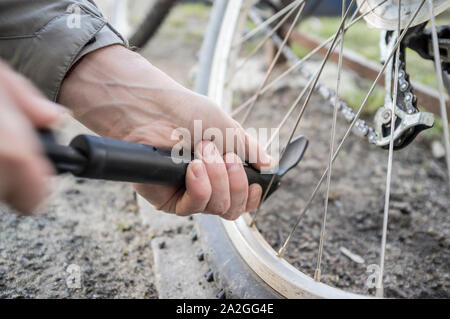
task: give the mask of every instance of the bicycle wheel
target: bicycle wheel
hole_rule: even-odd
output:
[[[359,16],[349,14],[350,10],[342,12],[342,19],[334,35],[319,48],[330,48],[315,73],[304,68],[304,62],[314,55],[314,51],[300,59],[293,53],[287,40],[293,28],[286,30],[285,38],[279,38],[277,30],[290,15],[294,25],[301,19],[304,1],[295,1],[267,19],[261,17],[264,13],[252,6],[253,1],[237,0],[233,1],[217,0],[214,5],[212,17],[201,55],[200,70],[196,85],[197,91],[208,95],[232,115],[239,116],[242,124],[253,124],[267,112],[272,119],[277,116],[266,107],[253,116],[265,94],[284,78],[286,87],[301,76],[307,80],[299,90],[301,95],[294,94],[294,100],[288,109],[283,109],[272,102],[272,108],[279,107],[280,112],[285,111],[277,128],[287,143],[291,140],[315,92],[332,105],[333,115],[327,165],[317,184],[314,181],[312,195],[304,198],[299,214],[294,216],[294,226],[285,240],[275,249],[269,233],[259,231],[258,223],[264,224],[257,212],[245,215],[233,222],[221,220],[210,216],[197,216],[197,223],[207,258],[215,271],[215,276],[223,287],[227,297],[265,298],[270,297],[303,298],[358,298],[363,296],[321,282],[321,269],[327,212],[332,167],[351,131],[367,139],[370,143],[389,149],[386,189],[384,196],[384,203],[379,270],[375,278],[376,296],[383,297],[383,277],[387,227],[393,149],[406,146],[422,128],[432,126],[432,116],[416,109],[409,111],[401,106],[398,111],[393,105],[400,105],[411,98],[399,79],[405,76],[403,61],[403,40],[409,29],[417,29],[421,23],[431,20],[433,39],[437,39],[434,16],[446,10],[450,5],[447,1],[430,1],[402,0],[399,8],[399,1],[374,1],[368,0],[348,1],[351,7],[357,4]],[[345,32],[362,17],[373,25],[384,29],[385,51],[384,65],[357,112],[349,108],[340,98],[339,92],[341,83],[338,76],[335,92],[318,82],[331,52],[337,49],[342,58],[342,48],[340,43],[344,43]],[[291,264],[283,256],[297,228],[305,217],[322,184],[326,179],[327,185],[325,196],[325,211],[320,230],[316,265],[313,276],[305,274],[302,269]],[[255,56],[262,43],[270,39],[276,43],[278,51],[267,70],[254,88],[254,93],[240,96],[235,92],[239,89],[233,86],[237,72],[251,74],[247,79],[255,78],[259,68],[246,68]],[[372,128],[359,117],[383,72],[386,72],[386,106],[378,112],[375,121],[377,128]],[[350,125],[346,130],[340,143],[335,142],[337,114],[343,114]],[[268,208],[276,211],[275,220],[285,216],[289,200],[300,198],[303,192],[297,190],[297,194],[285,197],[285,203]],[[438,51],[439,47],[435,45],[436,75],[439,80],[440,96],[442,115],[446,118],[444,98]],[[408,127],[399,134],[404,111],[421,118],[416,124]],[[276,64],[280,54],[284,54],[290,63],[289,69],[278,70]],[[246,49],[245,43],[256,36],[259,32],[265,34],[262,40]],[[443,120],[446,137],[448,160],[448,131],[447,122]],[[448,183],[444,185],[444,201],[448,196]],[[379,120],[384,111],[394,115]],[[262,209],[272,203],[270,198],[262,204]],[[292,128],[284,129],[285,123],[290,121]],[[342,70],[342,62],[338,62],[338,75]],[[389,81],[394,77],[400,81]],[[393,108],[390,113],[388,105]]]
[[[112,13],[111,22],[128,40],[130,45],[139,49],[146,45],[156,33],[170,12],[171,9],[175,4],[177,0],[153,0],[149,1],[135,0],[131,1],[125,0],[114,0],[114,2],[109,4],[113,8]]]

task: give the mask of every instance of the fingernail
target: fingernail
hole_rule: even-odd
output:
[[[204,177],[206,173],[205,170],[205,169],[201,161],[197,160],[194,160],[192,163],[192,170],[196,178],[200,178]]]

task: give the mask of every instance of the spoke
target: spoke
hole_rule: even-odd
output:
[[[283,49],[288,41],[292,32],[294,29],[302,13],[305,6],[305,2],[302,2],[301,6],[298,11],[294,19],[291,24],[289,29],[281,45],[278,49],[276,54],[269,67],[262,82],[257,91],[255,99],[249,107],[242,120],[241,124],[244,125],[255,105],[259,96],[260,96],[262,90],[266,84],[277,62],[283,51]]]
[[[348,128],[336,150],[333,156],[333,163],[336,158],[341,150],[343,145],[350,134],[368,101],[382,75],[386,69],[388,64],[396,51],[410,26],[423,6],[426,0],[422,0],[418,8],[412,16],[405,29],[401,34],[394,47],[387,58],[385,63],[382,67],[377,76],[364,100],[362,104],[358,110],[352,122]],[[311,203],[312,202],[328,172],[328,167],[321,177],[312,194],[309,198],[307,202],[285,242],[279,251],[277,256],[282,257],[290,241],[302,219],[306,213]]]
[[[265,147],[267,151],[273,141],[279,133],[281,129],[285,124],[290,117],[293,112],[296,108],[306,92],[306,91],[310,86],[314,80],[314,76],[312,76],[288,111],[278,126],[272,134]],[[310,57],[320,49],[324,46],[323,44],[317,47],[301,60],[297,61],[293,66],[283,73],[280,77],[282,77],[290,73],[294,69],[298,66],[299,62],[303,62]],[[351,22],[357,22],[353,21],[360,7],[359,6],[351,18]],[[280,78],[277,78],[271,83],[266,87],[263,93],[271,86],[273,82],[275,82]],[[354,24],[350,22],[344,29],[344,33],[350,26]],[[326,41],[327,44],[333,40],[333,36]],[[336,43],[335,46],[344,38],[340,37]],[[362,5],[367,1],[365,0],[360,4]],[[332,47],[332,52],[334,51],[334,47]],[[336,103],[338,102],[336,99]]]
[[[334,48],[334,46],[341,32],[343,33],[344,23],[352,7],[356,0],[352,0],[350,5],[345,14],[335,35],[332,43],[327,53],[322,62],[320,67],[315,76],[306,98],[302,106],[298,115],[294,126],[292,129],[289,137],[285,147],[280,157],[280,161],[281,161],[288,148],[290,143],[292,140],[296,130],[302,118],[307,105],[308,105],[309,101],[325,66]],[[266,190],[265,195],[261,201],[262,202],[264,201],[272,185],[275,178],[275,174],[274,174]],[[260,206],[259,206],[249,226],[253,226],[256,221],[259,211]]]
[[[314,77],[312,77],[305,86],[294,102],[291,106],[286,114],[278,126],[272,134],[270,138],[265,146],[265,150],[267,151],[272,143],[274,139],[278,134],[281,129],[285,124],[292,114],[305,94],[307,90],[311,85],[313,83]]]
[[[289,11],[288,16],[290,15],[292,10],[290,9],[295,9],[295,7],[298,7],[301,3],[305,1],[306,0],[298,0],[291,3],[276,13],[259,25],[256,28],[249,32],[233,45],[233,47],[237,47],[251,38],[266,27]]]
[[[243,58],[242,62],[233,70],[233,73],[228,80],[226,84],[228,84],[232,81],[234,77],[246,64],[264,45],[273,35],[278,29],[283,26],[288,18],[295,12],[297,8],[305,2],[305,0],[301,1],[297,1],[298,3],[297,5],[293,7],[273,29],[265,35],[265,36],[249,54]]]
[[[314,77],[313,75],[302,91],[296,100],[292,105],[288,111],[285,116],[276,129],[272,134],[265,147],[265,151],[269,148],[271,144],[287,121],[292,113],[298,105],[298,104],[303,97],[306,91],[312,83]],[[280,76],[267,86],[266,86],[262,92],[263,93],[268,90],[271,86],[281,78],[285,76],[295,69],[299,64],[303,62],[324,46],[323,44],[316,48],[301,60],[294,63],[294,65],[282,74]],[[345,27],[344,32],[351,26],[361,18],[361,17],[354,21],[356,15],[360,7],[367,1],[364,0],[357,9],[351,18],[351,22]],[[330,37],[326,42],[326,44],[332,41],[334,37]],[[386,1],[386,0],[377,6],[377,7]],[[334,45],[337,46],[337,45],[340,40]],[[235,110],[239,112],[239,108]],[[241,106],[246,106],[245,103]],[[334,46],[332,50],[334,52]]]
[[[338,64],[338,71],[336,89],[336,95],[333,113],[333,118],[331,131],[330,144],[329,156],[328,163],[327,185],[325,199],[325,204],[323,217],[321,230],[319,242],[319,248],[317,258],[317,263],[314,278],[316,281],[320,281],[321,275],[321,264],[323,252],[324,239],[326,230],[326,224],[328,209],[329,197],[329,193],[331,181],[332,163],[332,156],[334,151],[334,147],[336,130],[339,97],[340,95],[340,89],[342,66],[342,60],[344,44],[344,30],[341,34],[340,45],[339,57]],[[346,0],[342,0],[342,17],[345,14]]]
[[[395,66],[394,77],[394,87],[391,105],[391,120],[389,149],[387,171],[386,182],[385,201],[383,218],[382,239],[380,253],[380,270],[376,287],[376,296],[382,298],[384,295],[383,279],[384,273],[385,255],[387,235],[388,218],[389,214],[390,196],[391,183],[392,173],[393,153],[395,122],[396,118],[395,113],[395,109],[397,104],[398,84],[398,77],[400,62],[400,47],[398,45],[394,61]],[[398,24],[396,36],[400,36],[401,12],[401,0],[399,0],[398,9]],[[387,82],[386,85],[390,87],[392,86],[391,77],[386,77]],[[392,75],[392,62],[389,62],[389,71]]]
[[[450,187],[450,140],[447,114],[445,98],[444,93],[443,74],[440,59],[440,54],[439,49],[437,32],[436,27],[435,18],[433,14],[433,2],[428,0],[428,4],[430,12],[432,35],[433,47],[433,51],[435,66],[436,71],[438,80],[439,96],[441,113],[441,117],[443,126],[443,132],[445,144],[446,154],[446,158],[448,174],[448,182]]]
[[[311,51],[304,57],[295,62],[291,67],[276,78],[262,89],[260,93],[261,95],[265,93],[275,86],[276,84],[291,73],[299,68],[303,64],[313,56],[321,49],[328,45],[329,43],[333,41],[334,35],[333,35],[321,44]],[[371,10],[361,15],[355,19],[356,12],[358,12],[358,9],[352,17],[352,21],[347,24],[343,32],[345,32],[351,27],[367,15],[380,6],[388,0],[384,0],[381,2]],[[252,103],[256,100],[258,94],[255,94],[243,103],[237,107],[231,114],[233,117],[240,113]],[[360,8],[366,1],[366,0],[358,7]]]

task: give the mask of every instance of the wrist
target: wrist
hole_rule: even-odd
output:
[[[177,108],[188,91],[152,65],[140,55],[121,46],[116,45],[97,50],[87,55],[74,66],[63,82],[58,101],[72,110],[75,118],[100,135],[123,139],[135,134],[140,127],[156,122],[172,121],[178,112]]]

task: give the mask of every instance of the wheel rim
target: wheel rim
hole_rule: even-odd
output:
[[[246,215],[233,222],[222,220],[225,229],[233,244],[245,261],[259,277],[281,295],[287,298],[360,298],[365,296],[345,292],[336,288],[317,282],[291,265],[286,261],[278,257],[276,252],[258,231],[256,227],[248,227],[250,217]],[[235,29],[222,27],[217,42],[216,52],[213,61],[209,84],[208,96],[229,113],[231,109],[231,99],[224,90],[226,79],[226,68],[232,44],[236,34]],[[237,26],[237,22],[243,10],[248,10],[248,7],[243,7],[243,0],[235,0],[232,5],[228,5],[223,21],[235,21],[234,25]]]
[[[233,222],[222,221],[225,229],[233,244],[241,256],[250,267],[260,278],[281,295],[288,298],[308,298],[312,297],[329,298],[360,298],[365,296],[346,292],[316,281],[291,265],[283,259],[278,257],[277,253],[258,231],[256,227],[249,227],[250,216],[246,215]],[[236,31],[238,25],[244,23],[241,16],[245,16],[249,7],[248,2],[237,0],[227,7],[223,21],[232,21],[232,23],[223,23],[217,42],[209,82],[208,96],[223,107],[225,111],[230,112],[232,108],[232,93],[227,88],[227,64],[233,53],[232,49],[233,45],[237,40],[236,35],[240,33]]]

